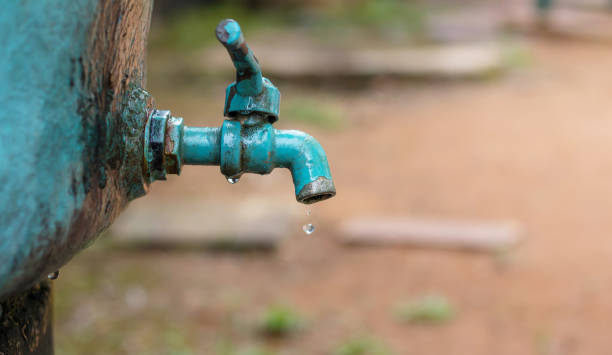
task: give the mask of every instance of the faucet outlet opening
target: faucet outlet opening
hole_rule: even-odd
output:
[[[315,180],[305,185],[296,197],[297,201],[301,203],[307,204],[311,204],[326,200],[336,195],[335,187],[332,180],[328,179],[324,177],[319,177]]]

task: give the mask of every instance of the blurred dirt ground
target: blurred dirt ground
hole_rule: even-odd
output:
[[[612,291],[612,115],[610,67],[612,49],[605,45],[547,40],[533,40],[531,64],[493,80],[413,84],[379,79],[364,87],[346,90],[298,86],[278,81],[285,103],[301,97],[337,108],[343,123],[335,129],[280,118],[279,127],[304,129],[317,137],[326,149],[338,191],[337,197],[314,207],[311,219],[318,229],[310,237],[301,232],[301,223],[296,223],[293,234],[284,239],[276,253],[219,253],[196,251],[116,250],[106,235],[62,269],[55,286],[57,353],[71,354],[335,354],[351,339],[374,339],[395,354],[606,354],[611,349]],[[333,229],[340,219],[364,215],[403,215],[447,218],[510,219],[522,222],[529,236],[520,249],[506,254],[488,255],[406,248],[347,248],[338,243]],[[181,177],[153,184],[151,193],[133,204],[180,203],[181,199],[199,197],[237,204],[246,197],[269,200],[295,207],[290,176],[285,170],[264,177],[247,175],[237,185],[229,185],[215,167],[187,167]],[[189,124],[218,125],[221,121],[224,80],[209,86],[170,87],[151,76],[150,87],[159,107],[169,107]],[[454,307],[456,316],[440,325],[398,323],[393,311],[396,304],[432,293],[445,297]],[[257,332],[258,320],[269,305],[286,305],[300,314],[306,324],[287,338],[266,338]],[[203,230],[209,221],[201,220]]]

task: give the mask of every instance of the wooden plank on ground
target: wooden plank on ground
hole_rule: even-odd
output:
[[[382,218],[371,217],[369,218],[357,218],[344,221],[340,225],[338,231],[342,241],[348,245],[397,246],[407,246],[428,247],[450,249],[461,249],[479,251],[500,251],[509,249],[517,245],[523,237],[523,229],[517,222],[493,221],[459,221],[439,219],[421,219],[405,217],[396,218],[380,217]]]
[[[156,201],[152,199],[134,201],[111,227],[110,232],[114,246],[147,249],[179,249],[183,250],[198,249],[245,250],[271,250],[276,248],[279,242],[299,228],[295,216],[301,213],[299,208],[288,208],[281,204],[274,204],[265,199],[247,199],[236,202],[200,199],[188,200]]]

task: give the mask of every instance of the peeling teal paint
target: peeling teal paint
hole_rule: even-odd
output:
[[[279,118],[280,92],[268,79],[263,77],[260,66],[252,50],[247,46],[239,25],[236,21],[229,19],[223,21],[217,26],[216,33],[218,39],[226,48],[236,69],[236,81],[227,87],[224,115],[228,117],[244,116],[254,113],[266,116],[272,124]]]
[[[142,90],[143,54],[151,7],[150,1],[130,2],[126,0],[38,0],[6,2],[0,15],[0,118],[0,237],[0,298],[27,287],[64,264],[78,251],[88,245],[100,231],[107,227],[129,200],[145,193],[146,186],[142,177],[142,134],[151,102],[150,97]]]
[[[147,117],[151,110],[153,99],[151,95],[137,84],[130,84],[125,96],[121,101],[123,110],[119,112],[119,119],[116,120],[108,119],[107,122],[116,122],[123,126],[118,129],[124,134],[118,137],[115,133],[118,131],[113,129],[108,129],[107,146],[118,145],[120,146],[113,149],[109,149],[108,152],[120,152],[123,154],[119,158],[120,175],[118,181],[121,186],[120,190],[126,191],[128,201],[146,195],[147,184],[144,180],[145,171],[142,164],[143,148],[143,117]],[[105,161],[113,161],[113,156],[109,154]]]
[[[235,45],[240,43],[238,43],[242,35],[241,29],[239,25],[236,21],[225,21],[225,22],[221,24],[228,35],[227,41],[228,45]]]
[[[87,46],[86,38],[76,39],[65,34],[78,32],[88,28],[94,17],[95,2],[90,0],[78,0],[73,2],[72,13],[55,7],[52,1],[7,2],[0,16],[0,80],[0,119],[4,126],[0,131],[2,164],[0,174],[0,215],[2,228],[0,244],[0,290],[15,288],[10,281],[21,279],[29,270],[15,266],[27,259],[40,259],[52,240],[40,237],[50,228],[64,231],[57,236],[60,243],[65,241],[72,216],[82,205],[85,197],[85,186],[75,181],[76,177],[83,175],[84,164],[80,161],[86,147],[80,142],[84,132],[78,112],[80,90],[76,77],[80,74],[75,62]]]

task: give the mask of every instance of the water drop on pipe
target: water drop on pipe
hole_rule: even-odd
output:
[[[238,178],[228,177],[227,180],[230,184],[235,184],[239,182],[240,178],[236,177]]]
[[[308,235],[311,235],[315,230],[315,226],[313,224],[309,223],[304,225],[303,226],[302,228],[304,232],[305,233]]]
[[[54,280],[58,279],[59,275],[59,270],[54,271],[56,272],[50,273],[49,273],[47,277],[48,277],[49,280]]]

